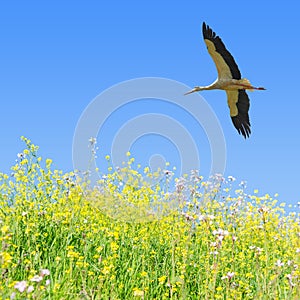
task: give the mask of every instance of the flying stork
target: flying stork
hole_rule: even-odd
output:
[[[252,91],[255,90],[266,90],[262,87],[255,87],[250,84],[249,80],[245,78],[241,78],[241,73],[233,57],[227,49],[219,36],[207,25],[203,22],[202,30],[203,34],[203,37],[209,53],[213,60],[216,66],[218,74],[217,80],[208,86],[197,86],[193,89],[185,94],[186,95],[197,91],[217,89],[225,90],[227,95],[227,100],[230,111],[230,115],[233,123],[239,134],[243,134],[244,138],[249,137],[251,131],[250,126],[250,122],[248,113],[250,104],[248,94],[247,96],[246,90]]]

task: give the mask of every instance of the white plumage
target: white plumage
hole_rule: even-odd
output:
[[[204,41],[205,41],[208,51],[216,66],[218,74],[217,80],[208,86],[197,86],[186,94],[204,90],[220,89],[226,91],[228,104],[232,121],[239,134],[242,134],[245,138],[249,136],[251,132],[250,125],[249,115],[248,113],[250,105],[249,98],[245,90],[266,90],[262,87],[255,87],[250,84],[249,80],[245,78],[241,78],[241,74],[237,65],[234,59],[220,38],[210,27],[203,22],[202,28]]]

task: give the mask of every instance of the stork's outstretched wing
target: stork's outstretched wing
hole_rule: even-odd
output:
[[[230,109],[230,115],[233,123],[239,134],[242,134],[245,138],[249,137],[250,133],[251,133],[249,116],[248,113],[250,105],[249,97],[248,96],[245,90],[227,90],[226,93],[227,95],[228,105]]]
[[[207,25],[203,22],[202,28],[204,40],[207,46],[208,51],[212,58],[217,68],[219,80],[224,78],[229,79],[241,79],[241,74],[237,65],[234,59],[230,53],[226,48],[220,37],[216,35],[216,33]]]

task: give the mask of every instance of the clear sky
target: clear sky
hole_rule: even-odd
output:
[[[72,146],[75,129],[84,111],[102,92],[127,80],[135,80],[133,90],[143,90],[136,78],[157,77],[178,82],[179,101],[183,101],[180,87],[210,84],[216,77],[216,70],[203,42],[201,27],[204,20],[220,36],[238,64],[243,77],[247,77],[253,85],[264,86],[268,90],[249,93],[251,101],[250,115],[252,127],[252,136],[246,140],[237,133],[231,122],[224,91],[209,91],[200,93],[199,112],[196,105],[191,108],[201,118],[205,115],[210,121],[215,116],[221,126],[226,144],[226,176],[231,175],[248,183],[249,192],[257,188],[260,194],[279,194],[279,201],[295,204],[300,200],[299,175],[300,171],[299,72],[300,66],[299,51],[300,35],[299,3],[295,1],[271,2],[255,1],[154,1],[25,1],[1,2],[0,7],[0,88],[1,108],[0,113],[1,157],[0,170],[9,173],[18,153],[24,148],[19,136],[24,135],[40,146],[40,155],[54,159],[54,167],[68,171],[73,170]],[[216,136],[208,135],[191,114],[175,103],[161,100],[158,92],[155,100],[151,92],[144,95],[142,91],[140,101],[129,101],[121,107],[114,108],[105,120],[97,137],[99,149],[97,165],[102,169],[106,167],[103,157],[111,151],[113,144],[128,138],[132,154],[140,163],[157,162],[163,158],[180,169],[180,155],[185,155],[190,146],[172,136],[173,132],[185,128],[198,150],[200,161],[200,172],[207,176],[212,157],[210,143]],[[142,116],[147,125],[138,139],[130,134],[134,128],[140,128],[137,121],[142,122]],[[200,105],[200,101],[206,101],[213,115],[207,114]],[[163,119],[161,133],[156,118],[158,114]],[[119,147],[115,146],[115,155],[124,150],[124,143]],[[99,99],[107,109],[109,102]],[[185,96],[185,102],[192,101],[193,97]],[[99,123],[104,114],[99,110]],[[151,119],[157,127],[151,129]],[[94,111],[93,118],[97,118],[98,111]]]

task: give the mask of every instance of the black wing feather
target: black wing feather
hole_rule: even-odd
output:
[[[249,137],[251,133],[249,116],[248,111],[249,111],[250,103],[249,98],[245,90],[240,90],[239,89],[238,102],[236,103],[238,111],[238,115],[233,117],[231,117],[233,123],[239,134],[242,134],[245,138]]]
[[[204,39],[207,39],[214,43],[216,50],[223,58],[228,66],[229,66],[232,76],[233,79],[241,79],[241,74],[237,65],[233,57],[230,53],[226,48],[220,37],[216,35],[216,33],[207,25],[203,22],[202,30]]]

